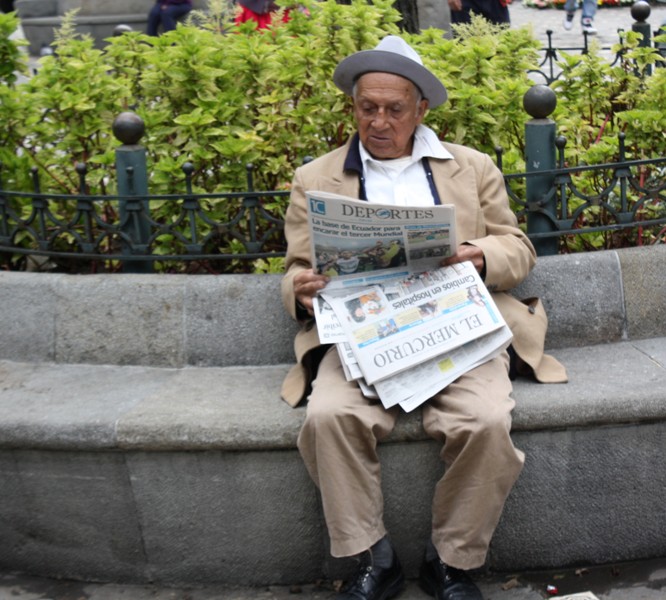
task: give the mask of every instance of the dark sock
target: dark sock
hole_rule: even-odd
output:
[[[431,540],[428,540],[426,547],[425,559],[429,562],[433,560],[437,559],[441,560],[435,547]]]
[[[394,551],[391,543],[389,540],[388,536],[385,536],[374,544],[370,549],[372,557],[372,562],[373,566],[384,569],[389,568],[392,564]]]

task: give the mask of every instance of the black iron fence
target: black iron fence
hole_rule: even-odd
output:
[[[578,249],[591,249],[651,243],[663,243],[666,239],[666,157],[642,160],[624,160],[624,137],[622,133],[618,138],[620,161],[587,166],[565,167],[565,138],[559,137],[556,142],[558,156],[556,168],[516,174],[504,174],[507,190],[520,221],[526,222],[528,235],[540,255],[556,254],[566,238],[578,238]],[[514,187],[529,190],[531,180],[539,186],[535,195],[521,197],[514,191]],[[600,240],[601,235],[607,240]]]
[[[200,264],[244,262],[284,256],[286,247],[282,230],[284,224],[280,210],[266,208],[278,204],[281,198],[286,205],[287,191],[259,191],[253,189],[252,180],[253,165],[248,165],[248,190],[241,192],[198,194],[192,192],[193,165],[187,162],[183,168],[185,179],[183,194],[149,195],[134,182],[134,167],[129,166],[123,171],[118,171],[119,188],[125,188],[127,194],[96,196],[86,194],[86,165],[76,165],[80,180],[79,195],[49,194],[40,193],[38,170],[33,170],[33,192],[19,192],[2,189],[2,169],[0,165],[0,253],[22,256],[41,256],[60,261],[97,261],[126,263],[125,271],[138,272],[150,271],[152,262],[171,262],[194,261]],[[219,212],[224,212],[226,219],[219,220]]]

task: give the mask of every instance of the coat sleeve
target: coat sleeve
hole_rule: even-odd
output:
[[[486,263],[485,284],[490,291],[506,291],[518,285],[529,273],[536,263],[536,252],[530,241],[518,226],[516,217],[510,207],[502,174],[487,155],[483,155],[477,174],[478,194],[483,222],[480,229],[485,231],[485,235],[464,241],[483,249]]]
[[[282,298],[286,309],[293,318],[301,321],[308,320],[307,316],[298,311],[293,286],[293,279],[300,272],[312,268],[305,191],[301,168],[296,170],[293,181],[289,204],[286,214],[284,231],[287,242],[287,251],[285,263],[285,274],[281,283]]]

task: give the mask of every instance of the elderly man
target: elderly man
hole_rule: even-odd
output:
[[[340,594],[341,599],[385,600],[399,593],[404,583],[403,572],[384,525],[377,442],[389,434],[398,418],[398,408],[385,410],[380,402],[366,399],[356,384],[346,380],[335,349],[320,345],[312,314],[313,299],[326,285],[327,277],[313,271],[311,264],[305,190],[325,190],[373,202],[415,207],[442,203],[455,205],[458,240],[465,240],[443,264],[471,261],[486,282],[514,335],[513,348],[523,371],[529,370],[541,381],[564,381],[563,367],[542,352],[547,320],[538,300],[527,307],[504,292],[522,281],[535,263],[535,250],[519,228],[508,203],[503,178],[488,156],[458,145],[442,144],[432,130],[421,124],[427,109],[444,103],[448,95],[442,83],[425,67],[417,53],[399,37],[386,36],[374,50],[358,52],[342,60],[334,74],[335,85],[352,97],[358,131],[346,145],[296,170],[285,226],[288,248],[282,291],[286,307],[302,326],[295,343],[298,362],[285,379],[281,395],[294,406],[307,399],[306,417],[297,444],[308,471],[320,491],[333,557],[359,556],[359,576]],[[481,593],[465,571],[483,566],[488,548],[506,499],[521,470],[525,456],[513,446],[509,433],[512,407],[509,356],[505,353],[468,372],[423,405],[423,429],[443,445],[441,456],[447,467],[433,494],[431,539],[427,540],[420,578],[421,586],[438,600],[481,600]]]

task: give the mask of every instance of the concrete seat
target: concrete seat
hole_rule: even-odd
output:
[[[293,583],[343,575],[349,563],[330,559],[318,496],[301,462],[295,442],[305,410],[292,409],[278,399],[280,383],[290,365],[294,328],[279,303],[279,276],[203,276],[149,275],[75,276],[3,272],[0,281],[0,475],[0,567],[53,576],[93,580],[180,583]],[[666,284],[663,279],[666,250],[660,247],[544,258],[515,294],[542,297],[550,315],[549,349],[568,368],[570,383],[546,386],[522,379],[515,382],[514,441],[527,454],[526,467],[511,495],[492,544],[488,565],[498,570],[547,568],[664,556],[666,549],[663,494],[666,484],[663,450],[666,440]],[[437,444],[424,436],[418,410],[399,419],[397,428],[381,446],[386,522],[409,575],[415,576],[429,530],[432,489],[442,470]]]

